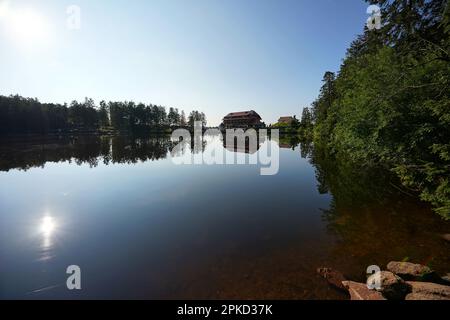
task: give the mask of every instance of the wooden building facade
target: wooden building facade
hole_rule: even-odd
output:
[[[251,111],[235,112],[231,113],[224,117],[223,121],[223,125],[225,129],[241,128],[245,129],[250,128],[260,128],[262,124],[261,121],[262,120],[259,114],[252,110]]]

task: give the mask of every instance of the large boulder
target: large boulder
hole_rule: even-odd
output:
[[[347,291],[347,289],[343,286],[342,282],[346,280],[346,279],[343,274],[338,271],[334,270],[330,268],[317,268],[317,273],[327,280],[328,283],[334,287],[341,290]]]
[[[398,276],[391,272],[385,271],[380,271],[372,275],[367,279],[367,283],[372,285],[379,284],[379,287],[376,287],[376,290],[382,293],[385,298],[393,300],[403,300],[408,293],[410,289],[409,285],[402,279]]]
[[[407,282],[411,289],[411,293],[408,294],[405,299],[408,300],[450,300],[450,286],[447,286],[433,283],[421,282]]]
[[[393,261],[388,263],[387,270],[399,276],[405,280],[424,281],[439,281],[440,277],[432,270],[428,267],[420,264],[415,264],[408,262],[399,262]]]
[[[354,282],[352,281],[343,281],[342,284],[348,291],[352,300],[386,300],[381,293],[376,291],[377,290],[370,290],[367,286],[366,284]]]

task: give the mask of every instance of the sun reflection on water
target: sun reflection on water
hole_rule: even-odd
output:
[[[54,230],[55,228],[55,223],[53,218],[49,216],[45,216],[42,220],[41,227],[41,232],[45,235],[46,235],[50,236]]]
[[[39,231],[42,237],[42,240],[40,248],[41,250],[41,256],[40,260],[47,260],[52,257],[51,250],[53,246],[53,242],[52,240],[57,227],[56,222],[54,218],[47,214],[41,219],[39,227]]]

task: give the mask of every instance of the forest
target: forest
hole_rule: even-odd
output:
[[[201,121],[206,127],[206,118],[204,113],[194,110],[186,117],[185,112],[172,107],[167,111],[165,107],[150,104],[146,105],[141,103],[137,104],[133,102],[107,102],[101,101],[98,107],[92,99],[86,98],[84,102],[71,101],[70,105],[64,104],[41,103],[37,99],[27,98],[16,95],[14,96],[0,96],[0,134],[37,133],[43,134],[55,132],[93,130],[104,128],[120,131],[135,131],[141,129],[146,129],[154,131],[166,131],[176,127],[182,127],[193,126],[195,121]]]
[[[365,1],[381,7],[382,28],[372,30],[366,29],[350,46],[337,73],[329,71],[325,73],[319,97],[313,104],[314,138],[315,150],[330,158],[343,159],[354,164],[354,169],[370,166],[378,166],[390,170],[398,179],[400,188],[407,194],[418,194],[422,200],[431,203],[435,211],[446,219],[450,219],[450,41],[449,6],[447,1],[441,0],[426,1],[422,0],[392,1]]]

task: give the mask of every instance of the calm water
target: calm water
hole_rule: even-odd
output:
[[[332,289],[314,273],[317,267],[326,266],[338,269],[354,280],[363,280],[366,267],[373,264],[384,266],[391,260],[407,259],[428,264],[440,272],[450,272],[450,246],[439,235],[450,232],[450,224],[443,221],[425,205],[397,189],[395,180],[383,173],[353,167],[348,163],[326,162],[308,145],[287,137],[280,141],[280,172],[273,176],[261,176],[258,165],[223,166],[219,165],[175,165],[168,155],[174,145],[167,136],[143,139],[90,137],[41,139],[25,142],[18,140],[0,142],[0,298],[40,299],[109,298],[166,299],[183,298],[233,298],[342,299],[346,297]],[[66,290],[66,268],[70,265],[80,265],[82,274],[82,291]],[[210,145],[224,146],[220,136],[205,138],[202,145],[194,151],[199,154]],[[189,153],[191,149],[187,145],[184,152]]]

